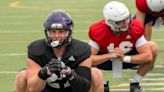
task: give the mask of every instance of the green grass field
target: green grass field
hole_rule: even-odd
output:
[[[104,6],[109,0],[16,0],[18,1],[12,0],[1,0],[0,9],[0,21],[1,19],[0,26],[0,92],[12,92],[14,85],[15,76],[17,71],[22,68],[26,67],[26,57],[27,45],[34,40],[44,37],[43,26],[43,22],[45,18],[49,12],[55,9],[63,9],[69,12],[72,16],[74,20],[75,25],[73,37],[78,39],[87,41],[88,37],[87,33],[90,24],[99,20],[102,19],[102,10]],[[159,66],[163,65],[162,64],[162,58],[164,55],[164,40],[163,36],[164,32],[164,28],[163,26],[159,29],[154,29],[153,34],[153,38],[152,40],[158,43],[160,48],[159,55],[157,59],[156,67],[145,77],[141,84],[145,89],[146,92],[164,92],[164,68]],[[124,70],[121,78],[112,78],[112,71],[104,71],[104,75],[105,79],[109,80],[110,84],[111,92],[128,92],[129,84],[129,79],[133,78],[135,71],[129,70]],[[117,0],[124,2],[130,9],[133,16],[135,12],[135,0]]]

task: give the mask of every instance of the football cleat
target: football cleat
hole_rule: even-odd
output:
[[[109,85],[109,81],[104,81],[104,92],[110,92],[109,89],[110,91]]]
[[[131,83],[130,86],[130,92],[144,92],[144,91],[139,85],[139,83]]]

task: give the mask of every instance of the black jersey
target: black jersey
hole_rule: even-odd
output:
[[[67,45],[63,55],[61,58],[62,61],[68,66],[73,69],[75,69],[81,62],[90,57],[91,53],[91,51],[90,46],[86,43],[78,40],[72,39],[72,41]],[[30,58],[31,59],[42,67],[43,67],[53,58],[57,58],[53,53],[52,47],[51,47],[46,43],[45,39],[41,39],[33,42],[28,46],[28,58]],[[59,92],[73,92],[69,90],[67,91],[61,91],[63,90],[67,90],[62,88],[70,87],[70,85],[66,78],[64,78],[60,79],[60,75],[56,74],[58,75],[58,80],[52,82],[50,76],[47,81],[47,84],[45,88],[49,87],[52,91]],[[61,86],[56,86],[59,85]]]
[[[62,57],[61,58],[61,59],[65,64],[73,69],[77,66],[84,60],[89,57],[90,57],[91,53],[91,51],[90,46],[86,43],[78,40],[72,39],[71,43],[67,45],[64,53]],[[39,39],[41,40],[37,40],[31,43],[28,47],[28,58],[32,59],[34,61],[42,67],[43,67],[53,58],[58,58],[53,54],[52,47],[48,46],[48,45],[44,39]]]

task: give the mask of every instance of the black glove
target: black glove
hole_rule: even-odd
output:
[[[51,73],[56,73],[61,71],[63,67],[62,66],[62,61],[54,58],[52,59],[51,60],[48,65],[48,69],[49,69]]]
[[[48,75],[47,73],[48,69],[51,73],[52,74],[53,73],[57,74],[58,72],[59,74],[63,67],[62,61],[61,61],[57,59],[53,58],[53,60],[52,58],[50,62],[49,60],[49,63],[44,66],[39,72],[38,75],[41,79],[45,80],[52,75]]]

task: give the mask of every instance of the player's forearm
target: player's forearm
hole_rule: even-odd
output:
[[[145,13],[144,13],[137,9],[136,16],[136,18],[142,22],[143,23],[144,23],[145,17]]]
[[[43,80],[37,76],[33,76],[35,77],[29,78],[27,79],[28,89],[29,92],[41,92],[41,91],[45,86],[46,85],[46,81],[44,80]]]
[[[151,62],[152,60],[152,54],[150,53],[141,53],[143,54],[139,54],[131,56],[131,63],[138,64],[146,63],[147,62]]]
[[[98,55],[92,55],[91,58],[92,62],[92,66],[96,66],[102,63],[103,63],[108,60],[116,57],[117,56],[113,53],[106,53],[108,54]]]
[[[151,36],[152,30],[153,21],[148,23],[145,25],[145,28],[144,35],[147,41],[150,41],[151,40]]]

